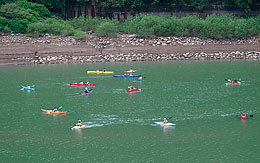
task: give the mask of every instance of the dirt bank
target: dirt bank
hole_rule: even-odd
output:
[[[46,35],[46,36],[38,38],[33,38],[22,35],[10,35],[6,36],[0,36],[0,65],[39,64],[68,63],[80,63],[103,62],[112,62],[116,61],[123,62],[130,61],[163,60],[175,60],[186,59],[184,60],[194,59],[198,60],[203,59],[260,59],[260,38],[256,37],[243,40],[223,41],[207,39],[201,39],[193,37],[163,37],[148,39],[137,38],[135,35],[120,35],[116,38],[100,38],[93,35],[87,35],[85,40],[78,41],[71,37],[59,37]],[[35,51],[39,52],[37,58],[35,58]]]

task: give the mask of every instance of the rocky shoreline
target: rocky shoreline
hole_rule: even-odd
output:
[[[90,34],[86,35],[86,39],[82,40],[76,40],[72,37],[62,37],[46,35],[38,38],[32,38],[25,35],[17,34],[18,35],[13,34],[5,36],[0,36],[0,60],[4,61],[4,63],[17,64],[53,64],[76,63],[116,62],[149,61],[183,60],[256,60],[260,59],[260,37],[254,37],[249,39],[235,40],[222,40],[202,39],[194,37],[169,37],[147,38],[139,38],[134,35],[119,34],[116,38],[103,38]]]
[[[91,56],[67,56],[59,55],[61,56],[33,57],[26,57],[18,58],[15,60],[20,60],[24,62],[24,64],[53,64],[76,63],[85,63],[108,62],[120,62],[143,61],[156,61],[179,60],[256,60],[260,59],[260,52],[254,52],[256,51],[249,52],[245,52],[235,51],[237,52],[223,53],[222,52],[216,53],[203,53],[205,52],[198,53],[194,53],[172,54],[160,54],[144,53],[118,54]]]

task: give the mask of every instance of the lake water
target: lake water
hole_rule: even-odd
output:
[[[143,62],[57,65],[41,65],[6,67],[0,67],[0,106],[1,110],[0,119],[0,162],[121,162],[248,162],[260,162],[260,80],[260,61],[177,61],[175,62]],[[142,74],[145,78],[143,82],[137,82],[132,79],[114,78],[108,74],[87,74],[87,70],[95,70],[104,67],[114,72],[116,76],[124,73],[122,72],[131,68],[137,69],[137,74]],[[97,84],[90,95],[81,95],[85,87],[68,86],[68,83],[82,80]],[[41,108],[54,108],[62,106],[67,115],[49,115],[41,113]],[[169,122],[177,124],[173,127],[166,127],[156,126],[154,122],[162,122],[164,117],[169,118]],[[87,128],[79,130],[70,130],[79,119],[87,123]],[[226,86],[224,79],[241,79],[241,85]],[[36,92],[20,91],[21,85],[35,85]],[[130,94],[126,92],[129,85],[141,88],[141,92],[137,92]],[[249,118],[245,121],[240,119],[241,111],[246,111]]]

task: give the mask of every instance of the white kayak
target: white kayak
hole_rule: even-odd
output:
[[[80,129],[85,128],[85,125],[81,125],[83,126],[75,126],[71,128],[72,130],[75,129]]]
[[[166,124],[162,122],[154,122],[157,124],[163,126],[175,126],[177,124],[171,123],[166,123]]]

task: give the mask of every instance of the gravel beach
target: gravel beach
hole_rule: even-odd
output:
[[[118,36],[114,38],[108,38],[98,37],[92,34],[88,34],[84,40],[77,40],[72,37],[51,36],[47,34],[41,37],[35,38],[20,34],[0,35],[0,65],[15,65],[38,64],[55,64],[78,63],[114,62],[149,61],[174,60],[256,60],[260,59],[260,38],[256,37],[238,40],[222,40],[202,39],[195,37],[167,37],[145,38],[139,38],[134,35],[118,34]]]

